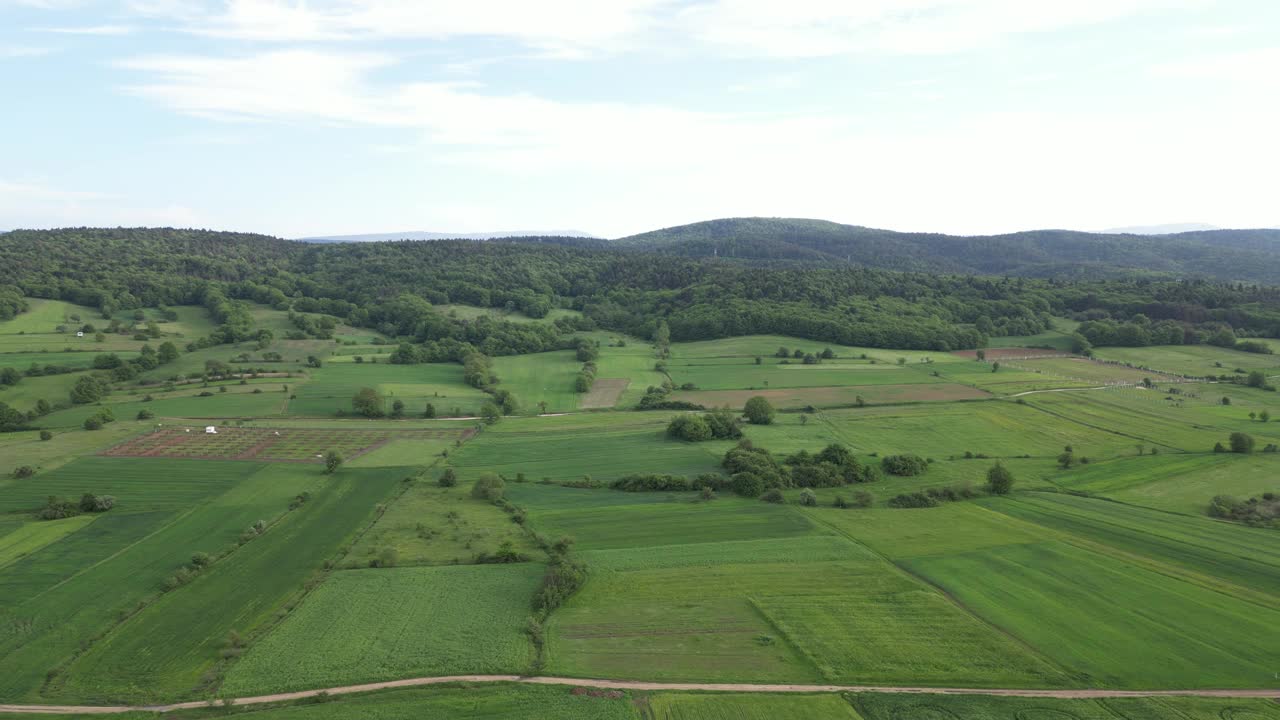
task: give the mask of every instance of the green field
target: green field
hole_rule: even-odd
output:
[[[1212,720],[1273,720],[1280,717],[1280,705],[1268,700],[1236,699],[1211,699],[1178,697],[1162,698],[1070,699],[932,695],[918,696],[863,693],[852,697],[851,701],[865,720],[954,720],[958,718],[965,720]]]
[[[665,437],[665,427],[670,416],[666,413],[632,413],[606,417],[594,413],[564,418],[541,418],[511,419],[487,429],[450,456],[450,462],[464,479],[471,479],[484,472],[498,472],[510,477],[522,472],[531,480],[576,480],[588,475],[601,481],[636,472],[660,472],[691,475],[716,470],[724,448],[703,447],[714,444],[673,443]]]
[[[1078,682],[1100,687],[1213,687],[1254,686],[1269,682],[1267,669],[1280,661],[1280,648],[1272,640],[1280,609],[1269,609],[1123,561],[1058,542],[1001,546],[972,552],[907,560],[904,567],[942,588],[983,619],[1010,632],[1066,670]]]
[[[385,498],[400,476],[392,470],[347,470],[319,481],[317,470],[273,465],[258,476],[277,493],[291,481],[295,487],[309,487],[313,498],[183,587],[170,592],[126,622],[72,664],[62,694],[76,697],[152,699],[186,693],[217,680],[216,669],[226,638],[233,630],[246,637],[274,618],[336,552],[369,522],[374,504]]]
[[[1055,477],[1056,484],[1066,488],[1092,493],[1136,505],[1195,515],[1203,514],[1211,499],[1217,495],[1231,495],[1246,498],[1260,495],[1265,492],[1280,490],[1280,478],[1275,474],[1274,460],[1263,455],[1241,456],[1229,454],[1170,454],[1156,457],[1130,457],[1081,467]]]
[[[843,441],[861,452],[877,452],[881,454],[916,452],[939,458],[969,452],[986,454],[993,457],[1057,456],[1066,445],[1072,445],[1078,453],[1093,457],[1109,457],[1132,449],[1133,441],[1121,435],[1037,410],[1038,400],[1025,405],[1009,402],[996,402],[837,410],[823,413],[822,420],[830,425]]]
[[[342,566],[350,568],[366,567],[388,548],[395,549],[398,565],[445,565],[471,562],[479,553],[494,553],[505,542],[510,542],[516,551],[538,558],[542,554],[521,527],[512,521],[511,516],[491,504],[470,497],[467,488],[437,488],[433,481],[438,471],[417,482],[384,513],[370,531],[363,535],[343,561]]]
[[[235,665],[222,689],[233,696],[453,673],[521,673],[531,666],[534,651],[524,631],[527,604],[544,570],[540,564],[525,564],[427,568],[396,568],[336,572],[284,622]]]
[[[871,466],[894,453],[930,459],[922,474],[851,486],[784,489],[779,504],[719,492],[620,492],[606,486],[625,474],[727,474],[720,461],[736,441],[687,442],[666,436],[674,411],[634,411],[646,388],[666,381],[650,343],[598,330],[576,335],[599,341],[598,377],[627,383],[614,407],[582,411],[572,383],[582,364],[567,350],[494,358],[495,372],[522,407],[491,425],[470,417],[490,395],[463,383],[460,363],[389,365],[385,335],[339,324],[338,340],[283,340],[291,327],[282,311],[254,306],[258,326],[273,330],[284,376],[181,385],[121,383],[103,403],[63,408],[33,423],[44,430],[0,434],[0,702],[147,703],[239,696],[436,675],[536,673],[569,677],[689,682],[1084,689],[1268,688],[1280,661],[1280,533],[1207,517],[1210,498],[1280,492],[1268,443],[1280,443],[1280,420],[1262,423],[1257,412],[1280,414],[1280,395],[1239,385],[1170,381],[1151,371],[1065,358],[1004,361],[1000,370],[961,354],[831,347],[838,357],[818,365],[779,364],[778,346],[820,353],[823,343],[767,335],[671,345],[669,380],[699,387],[673,396],[740,410],[748,398],[764,394],[780,409],[770,424],[743,424],[745,439],[782,459],[837,443]],[[261,717],[627,717],[635,720],[824,717],[876,720],[1021,720],[1254,719],[1280,716],[1273,703],[1195,698],[1056,699],[902,694],[778,694],[587,690],[553,686],[451,686],[382,692],[251,711]],[[586,580],[544,617],[532,602],[564,537]],[[1133,364],[1173,371],[1235,351],[1196,347],[1118,349]],[[24,410],[42,396],[64,402],[78,374],[25,378],[0,396]],[[44,522],[35,515],[51,494],[77,500],[85,492],[117,498],[108,512]],[[148,374],[148,381],[201,370],[205,361],[261,352],[249,342],[198,350]],[[407,405],[404,419],[338,417],[363,386]],[[917,509],[895,508],[895,496],[964,486],[974,497]],[[1071,326],[1063,320],[1050,334],[996,340],[996,347],[1061,346]],[[473,498],[471,484],[486,472],[505,477],[504,503]],[[1017,478],[1009,497],[988,496],[985,476],[997,460]],[[203,308],[185,308],[166,331],[207,331]],[[1256,454],[1212,453],[1234,431],[1255,437]],[[20,321],[34,328],[73,310],[50,301]],[[108,406],[119,420],[97,431],[82,430],[83,420]],[[470,419],[422,419],[426,402]],[[328,474],[319,455],[341,450],[347,463]],[[1156,388],[1093,386],[1151,376]],[[524,557],[506,565],[481,562],[508,548]],[[528,633],[532,615],[541,621],[541,650]],[[458,473],[455,488],[436,484],[446,467]],[[867,507],[835,507],[865,491]],[[214,562],[187,575],[199,552]],[[25,464],[37,471],[23,480],[9,474]],[[1074,450],[1071,468],[1057,462],[1066,446]],[[65,353],[29,354],[53,363]]]
[[[946,598],[908,578],[878,558],[858,560],[737,564],[607,572],[592,577],[584,591],[555,616],[550,669],[563,674],[603,673],[609,676],[720,681],[879,682],[909,672],[923,684],[958,683],[1032,685],[1065,681],[1047,663],[952,606]]]
[[[836,695],[772,695],[719,693],[711,694],[683,693],[661,693],[648,698],[649,716],[655,720],[807,720],[820,717],[825,720],[861,720],[861,717],[843,697]]]
[[[495,358],[493,368],[500,381],[499,387],[513,393],[519,401],[523,414],[538,414],[541,410],[540,403],[546,403],[546,412],[565,412],[577,409],[578,394],[574,389],[574,382],[582,366],[571,351],[556,351],[534,354]]]
[[[91,514],[54,521],[29,521],[0,534],[0,568],[12,563],[60,540],[64,537],[79,530],[94,519]]]
[[[396,400],[404,401],[406,414],[419,417],[428,403],[434,404],[438,415],[453,414],[456,407],[465,415],[474,415],[487,397],[484,393],[464,383],[462,367],[456,364],[423,364],[411,365],[336,363],[314,371],[310,380],[296,387],[296,399],[289,402],[288,415],[331,417],[341,410],[349,414],[352,410],[351,399],[361,389],[367,387],[375,389],[385,404],[385,411],[390,412]]]
[[[1135,348],[1114,347],[1098,348],[1094,354],[1101,359],[1110,360],[1161,371],[1197,377],[1231,374],[1238,368],[1246,370],[1261,369],[1272,375],[1280,368],[1280,355],[1257,354],[1208,345],[1176,345]]]

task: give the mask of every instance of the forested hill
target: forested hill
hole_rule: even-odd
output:
[[[417,358],[458,359],[470,346],[492,355],[556,349],[571,330],[601,328],[649,338],[665,323],[673,340],[692,340],[751,334],[782,334],[853,346],[940,350],[980,347],[992,336],[1033,335],[1048,329],[1053,315],[1086,321],[1080,332],[1091,342],[1112,344],[1235,343],[1238,336],[1280,337],[1280,287],[1144,278],[1076,281],[902,272],[832,263],[736,262],[542,242],[413,241],[376,243],[311,244],[255,235],[179,229],[76,228],[45,231],[14,230],[0,239],[0,305],[21,313],[23,297],[57,298],[101,309],[106,317],[121,309],[203,304],[221,325],[211,342],[228,342],[253,336],[247,301],[301,313],[321,313],[413,343]],[[515,310],[540,319],[556,307],[580,311],[582,316],[546,324],[454,320],[432,308],[446,303]]]
[[[890,231],[818,220],[777,218],[733,218],[708,221],[658,230],[613,241],[620,246],[685,256],[853,263],[864,266],[908,271],[1057,278],[1115,278],[1140,272],[1171,277],[1207,277],[1222,280],[1280,284],[1280,230],[1212,230],[1156,236],[1087,233],[1061,230],[1041,230],[989,236],[961,236]]]

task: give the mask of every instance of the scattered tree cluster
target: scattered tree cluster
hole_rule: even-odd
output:
[[[1225,495],[1214,496],[1208,508],[1208,514],[1211,516],[1259,527],[1280,527],[1280,496],[1276,493],[1268,492],[1256,497],[1251,497],[1245,500]]]

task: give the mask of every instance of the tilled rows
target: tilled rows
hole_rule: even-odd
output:
[[[395,440],[457,439],[463,441],[475,433],[473,429],[409,429],[403,430],[387,429],[263,428],[218,427],[216,434],[208,434],[203,427],[172,426],[160,428],[128,440],[104,451],[101,455],[113,457],[153,457],[216,460],[249,460],[279,462],[323,462],[323,454],[334,449],[349,459],[362,455]]]

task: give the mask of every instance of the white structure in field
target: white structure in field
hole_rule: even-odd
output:
[[[205,431],[206,434],[217,434],[216,426],[206,426]]]
[[[79,337],[84,337],[84,332],[82,331],[77,331],[76,336]]]

